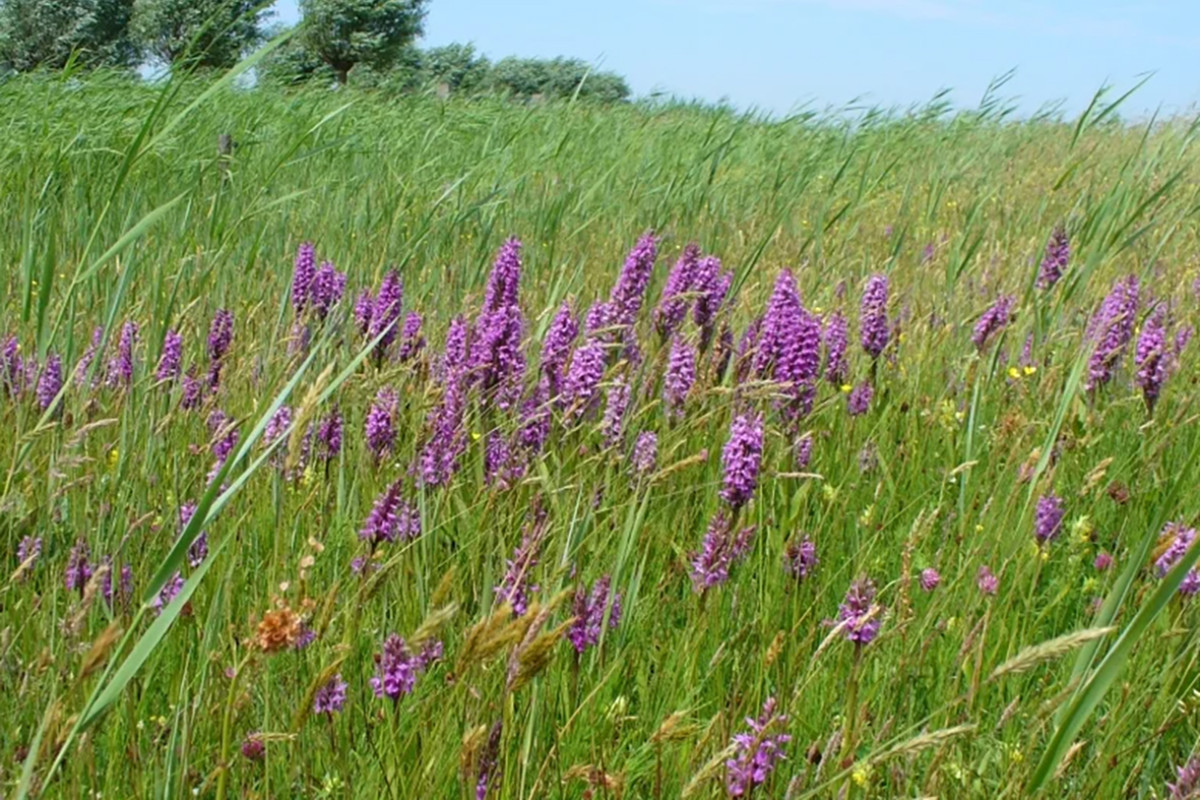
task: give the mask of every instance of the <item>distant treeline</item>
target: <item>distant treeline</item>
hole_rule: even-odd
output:
[[[348,84],[396,92],[434,92],[465,95],[493,94],[527,100],[577,97],[602,102],[621,102],[629,99],[630,89],[621,75],[595,70],[582,60],[562,57],[546,59],[509,57],[492,62],[466,43],[421,49],[413,43],[422,33],[428,0],[299,0],[302,19],[288,40],[261,60],[257,70],[260,80],[283,87],[311,83]],[[133,69],[149,63],[175,71],[226,70],[282,30],[267,31],[266,0],[0,0],[0,72],[102,68]]]
[[[623,77],[613,72],[598,71],[580,59],[561,57],[548,59],[509,57],[493,62],[479,53],[469,44],[452,44],[433,48],[406,47],[387,67],[362,66],[355,70],[348,80],[353,85],[397,92],[440,92],[458,95],[500,94],[520,99],[554,99],[575,97],[602,102],[624,102],[630,97],[630,88]],[[313,82],[334,83],[337,79],[334,70],[306,47],[302,39],[295,37],[259,63],[260,80],[281,85],[298,85]]]

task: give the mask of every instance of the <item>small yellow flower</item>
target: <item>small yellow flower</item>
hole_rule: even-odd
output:
[[[837,493],[836,489],[832,485],[825,483],[822,487],[822,495],[826,502],[832,502],[836,499]]]
[[[1021,377],[1021,372],[1014,366],[1010,366],[1007,371],[1010,378],[1014,380],[1019,380]]]
[[[1094,576],[1090,576],[1083,582],[1082,591],[1086,594],[1090,594],[1096,591],[1098,583]]]
[[[849,384],[843,384],[839,387],[842,393],[847,393],[851,392],[853,387]]]
[[[1037,373],[1037,367],[1033,365],[1027,365],[1023,367],[1023,372],[1025,376],[1031,376]]]
[[[108,466],[110,470],[115,469],[120,460],[120,452],[118,448],[113,448],[108,455]]]
[[[471,434],[471,437],[473,441],[479,441],[481,437],[481,433],[473,431]]]
[[[869,775],[865,767],[856,767],[852,774],[852,780],[858,787],[864,789],[867,787]]]
[[[984,525],[976,523],[975,527],[975,531],[978,533],[982,533],[984,529]]]

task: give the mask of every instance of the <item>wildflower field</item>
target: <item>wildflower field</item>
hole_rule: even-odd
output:
[[[1200,309],[1196,128],[1184,120],[1123,124],[1107,95],[1078,118],[1013,120],[994,95],[975,110],[765,118],[691,106],[602,108],[234,88],[231,80],[138,87],[99,77],[14,79],[0,88],[0,698],[0,784],[9,796],[518,798],[803,797],[1190,797],[1200,789],[1196,548],[1200,357],[1189,343]]]

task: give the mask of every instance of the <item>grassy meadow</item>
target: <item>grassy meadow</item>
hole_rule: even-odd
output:
[[[1200,648],[1187,527],[1196,524],[1200,358],[1186,340],[1200,313],[1200,170],[1191,120],[1119,123],[1113,93],[1078,118],[1014,120],[996,98],[972,112],[809,114],[774,120],[714,108],[514,104],[322,91],[284,92],[185,82],[154,88],[86,75],[0,83],[0,627],[0,784],[10,797],[981,797],[1155,797],[1188,796],[1198,776],[1180,776],[1200,737]],[[708,289],[684,286],[685,317],[663,336],[661,302],[669,275],[694,241],[729,277],[707,328],[693,313]],[[323,307],[293,277],[303,242],[345,274],[345,289]],[[641,303],[619,279],[628,252],[651,229],[658,253]],[[361,291],[393,287],[392,269],[403,280],[403,300],[363,325]],[[821,365],[792,381],[781,367],[816,325]],[[1061,225],[1070,243],[1060,280],[1038,285],[1048,243]],[[521,239],[519,292],[492,267],[509,236]],[[845,363],[828,375],[831,319],[848,321]],[[564,302],[581,330],[548,365]],[[976,327],[1002,295],[1012,303],[978,344]],[[776,305],[810,327],[800,336],[771,316]],[[873,355],[860,339],[877,322],[887,343]],[[732,447],[759,419],[762,449]],[[232,338],[211,328],[219,309],[232,312]],[[600,353],[598,381],[584,375],[588,353]],[[1145,373],[1157,368],[1156,402],[1147,402]],[[883,305],[861,305],[887,276]],[[454,353],[456,316],[471,353]],[[217,153],[221,133],[237,141],[230,157]],[[788,305],[787,268],[803,306]],[[867,577],[876,594],[846,598]],[[337,449],[326,424],[343,420]],[[419,311],[421,335],[401,326]],[[546,426],[531,446],[529,418]]]

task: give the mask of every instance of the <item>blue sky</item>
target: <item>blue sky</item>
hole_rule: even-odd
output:
[[[423,45],[470,42],[489,57],[571,55],[623,74],[639,96],[655,91],[783,113],[805,103],[819,109],[861,98],[873,104],[902,106],[926,100],[941,88],[952,88],[956,105],[975,105],[991,79],[1015,66],[1017,73],[1003,93],[1016,96],[1023,111],[1032,111],[1046,101],[1064,100],[1069,111],[1080,111],[1103,82],[1123,90],[1148,71],[1156,73],[1124,108],[1135,117],[1159,108],[1175,113],[1200,104],[1200,6],[1198,0],[812,0],[609,0],[603,3],[550,0],[431,0]],[[277,0],[277,20],[297,20],[296,0]]]

